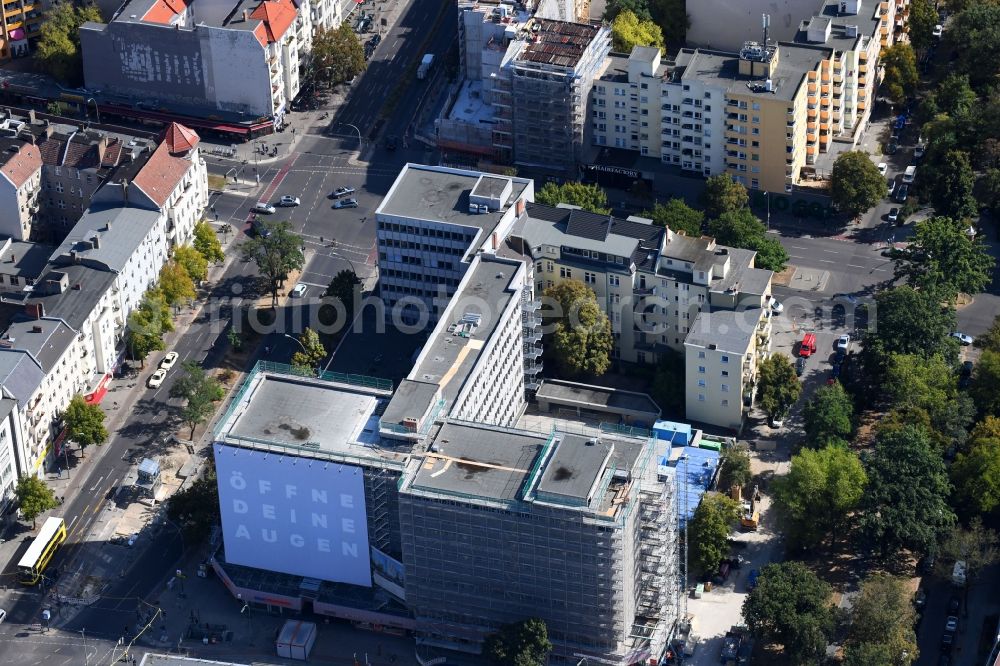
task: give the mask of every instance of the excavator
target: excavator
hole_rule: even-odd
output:
[[[743,500],[741,488],[737,484],[731,487],[731,497],[740,505],[740,525],[743,530],[757,531],[760,521],[760,513],[759,508],[760,494],[758,486],[754,486],[752,491],[747,499]]]

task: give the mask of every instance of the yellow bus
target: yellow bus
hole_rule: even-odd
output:
[[[32,586],[38,584],[42,578],[45,570],[59,546],[66,540],[67,535],[65,521],[59,517],[51,517],[46,519],[39,533],[17,565],[21,584]]]

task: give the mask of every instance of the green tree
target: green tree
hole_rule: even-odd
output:
[[[212,460],[208,459],[202,476],[194,481],[190,486],[176,492],[167,499],[167,517],[182,529],[189,543],[201,543],[210,533],[213,527],[221,523],[216,471]]]
[[[988,416],[975,427],[969,437],[967,444],[967,452],[959,453],[950,469],[951,479],[955,488],[955,504],[967,513],[990,514],[1000,506],[1000,419],[993,416]]]
[[[272,309],[277,306],[280,287],[290,272],[301,269],[304,263],[303,244],[302,238],[293,232],[288,222],[262,222],[265,233],[258,234],[242,243],[239,248],[243,262],[254,261],[261,275],[268,281],[272,298]]]
[[[821,448],[831,444],[846,443],[850,438],[853,431],[854,403],[852,399],[839,381],[830,385],[819,387],[805,405],[803,411],[804,428],[808,439],[808,445],[814,448]]]
[[[567,182],[561,185],[549,181],[535,195],[536,202],[552,206],[562,203],[573,205],[592,212],[605,215],[611,213],[608,205],[606,192],[597,184],[586,184],[575,182]]]
[[[748,207],[749,201],[747,190],[728,175],[724,174],[720,174],[708,178],[705,182],[705,188],[702,195],[702,200],[705,207],[706,215],[710,218],[717,218],[726,213],[739,211]]]
[[[160,272],[158,285],[168,305],[174,306],[194,299],[197,295],[192,279],[183,266],[174,260],[163,266]]]
[[[26,519],[31,521],[34,530],[37,517],[43,513],[58,506],[53,490],[37,477],[26,475],[19,479],[15,488],[15,495],[21,515]]]
[[[949,575],[956,561],[964,561],[966,566],[966,588],[972,587],[984,569],[1000,560],[999,539],[996,531],[985,527],[979,517],[974,517],[967,528],[955,525],[943,541],[941,547],[941,563]]]
[[[941,299],[931,292],[918,291],[906,285],[881,291],[875,296],[877,325],[869,328],[864,338],[864,350],[865,366],[868,373],[880,378],[891,354],[915,354],[927,357],[937,354],[949,361],[957,359],[957,341],[949,337],[955,329],[956,321],[954,308],[942,304]]]
[[[886,190],[885,179],[865,152],[857,151],[850,151],[841,154],[834,163],[831,176],[831,194],[834,204],[842,211],[855,217],[881,202],[885,195]]]
[[[298,370],[311,372],[315,371],[320,363],[326,358],[327,352],[318,335],[312,328],[306,328],[298,340],[302,348],[301,350],[294,353],[292,359],[292,366]]]
[[[633,12],[626,10],[618,14],[612,24],[612,37],[614,50],[623,53],[630,53],[635,46],[653,46],[662,50],[664,46],[664,39],[660,27],[650,19],[641,19]]]
[[[905,42],[898,42],[882,51],[880,62],[884,68],[884,76],[882,84],[882,89],[888,98],[897,104],[905,103],[906,99],[915,93],[919,78],[915,54],[912,46]]]
[[[644,212],[642,216],[653,220],[655,224],[665,227],[676,233],[681,232],[691,237],[697,237],[701,235],[701,231],[704,220],[704,214],[700,211],[689,206],[681,199],[673,198],[664,203],[656,203],[652,209]]]
[[[970,85],[968,75],[952,73],[943,79],[933,94],[935,102],[939,110],[953,117],[961,117],[966,116],[973,112],[978,102],[978,97]]]
[[[834,444],[816,450],[805,448],[792,458],[789,473],[784,477],[775,480],[775,502],[781,513],[788,521],[790,538],[797,547],[810,548],[818,546],[829,536],[831,547],[861,500],[867,481],[867,476],[856,454],[842,445]]]
[[[653,20],[650,12],[649,5],[647,0],[609,0],[605,7],[604,20],[610,23],[614,21],[618,15],[626,11],[632,12],[637,17],[641,20]]]
[[[791,407],[799,398],[802,388],[795,371],[794,365],[788,356],[776,353],[763,360],[758,367],[758,404],[771,419],[784,417]]]
[[[343,305],[349,319],[352,315],[354,306],[354,299],[357,287],[361,284],[361,281],[352,269],[343,269],[334,276],[327,288],[324,296],[339,300]]]
[[[728,536],[734,524],[739,518],[740,507],[736,501],[724,495],[713,493],[705,494],[687,525],[690,563],[693,570],[706,573],[713,572],[729,551]]]
[[[330,86],[350,80],[365,70],[367,64],[362,45],[347,21],[335,29],[318,28],[312,38],[310,73],[315,82]]]
[[[216,408],[215,404],[225,396],[225,389],[215,378],[207,374],[203,368],[195,361],[189,361],[183,365],[185,374],[176,380],[170,390],[171,397],[183,399],[187,402],[181,412],[181,417],[191,428],[190,439],[194,439],[195,432],[198,425],[205,422],[214,412]]]
[[[731,446],[723,449],[720,460],[719,487],[726,492],[734,486],[739,486],[742,491],[746,489],[753,477],[749,452],[745,446]]]
[[[985,349],[974,369],[969,393],[978,409],[985,414],[996,416],[1000,416],[1000,352],[992,349]]]
[[[861,582],[860,591],[851,608],[851,623],[845,647],[845,665],[850,666],[909,664],[915,662],[919,654],[914,628],[917,618],[908,588],[903,580],[880,572],[875,572]],[[900,660],[903,654],[907,655],[906,660]]]
[[[92,445],[103,445],[110,435],[104,425],[105,414],[98,404],[88,404],[82,395],[77,394],[72,398],[63,415],[63,420],[66,430],[66,438],[77,443],[83,449]]]
[[[916,355],[893,354],[889,358],[882,387],[886,395],[896,408],[917,409],[926,412],[934,429],[944,434],[948,440],[964,440],[966,430],[975,418],[975,408],[968,396],[959,391],[957,377],[951,364],[939,355],[928,357]]]
[[[765,225],[747,208],[724,212],[721,216],[711,219],[708,225],[708,231],[720,244],[756,251],[755,266],[778,272],[782,271],[789,258],[788,254],[778,240],[767,236]]]
[[[225,257],[218,237],[212,226],[203,220],[195,224],[193,246],[209,263],[218,263],[223,261]]]
[[[958,70],[968,74],[974,87],[984,86],[994,81],[997,73],[997,63],[1000,63],[1000,6],[994,2],[969,2],[968,8],[956,15],[949,25],[948,36],[954,52],[958,54],[958,62],[954,64]]]
[[[668,350],[660,354],[651,389],[651,394],[658,406],[666,413],[679,413],[685,410],[685,402],[684,382],[685,376],[685,360],[682,353],[672,350]]]
[[[582,374],[603,375],[610,366],[610,356],[613,346],[610,321],[598,304],[595,292],[577,280],[567,280],[545,290],[544,294],[546,302],[543,313],[549,340],[546,348],[564,375],[573,376]]]
[[[934,27],[938,22],[938,15],[930,0],[911,0],[907,22],[909,38],[914,48],[920,51],[927,49],[933,42],[934,38],[932,34]]]
[[[83,81],[82,60],[79,36],[79,27],[87,22],[101,22],[101,16],[96,5],[77,5],[67,0],[59,0],[46,10],[46,20],[42,23],[39,40],[35,52],[36,63],[47,73],[64,85],[77,86]]]
[[[947,217],[932,217],[915,224],[912,241],[905,250],[897,256],[895,273],[897,278],[905,278],[908,284],[924,291],[932,291],[946,299],[952,299],[959,293],[978,294],[990,283],[995,262],[981,238],[977,240],[968,233],[969,223]]]
[[[832,590],[828,584],[821,580],[801,562],[788,561],[777,564],[769,564],[762,568],[757,585],[746,597],[743,604],[742,614],[751,633],[761,639],[782,645],[787,656],[796,664],[815,664],[822,660],[835,628],[835,617],[831,599]]]
[[[978,209],[973,192],[975,185],[975,175],[967,153],[960,150],[951,150],[946,153],[943,159],[933,171],[933,178],[930,188],[930,199],[938,214],[957,221],[975,216]]]
[[[238,330],[234,327],[231,326],[227,334],[227,339],[232,348],[237,352],[241,350],[243,345],[243,339]]]
[[[502,625],[498,631],[486,637],[483,646],[482,655],[498,666],[544,666],[548,661],[548,656],[553,647],[548,637],[545,621],[539,618],[530,618],[516,623]]]
[[[989,168],[977,182],[974,193],[979,204],[989,209],[990,213],[995,217],[1000,217],[1000,169],[994,168]]]
[[[686,10],[685,0],[650,0],[650,10],[654,20],[661,28],[668,44],[680,47],[685,43],[687,30],[690,26],[690,20]]]
[[[1000,352],[1000,314],[995,318],[989,329],[975,339],[974,344],[977,348]]]
[[[946,533],[954,523],[955,517],[947,501],[950,489],[947,473],[940,453],[933,448],[930,439],[924,430],[913,426],[880,434],[873,453],[864,461],[869,481],[861,506],[861,516],[858,524],[863,543],[885,559],[892,557],[904,548],[917,553],[933,552],[940,537]]]
[[[154,288],[147,291],[137,308],[129,315],[126,333],[126,345],[133,360],[139,360],[144,366],[144,360],[150,352],[165,349],[163,334],[173,330],[173,324],[170,315],[170,307],[160,291]]]
[[[192,281],[196,283],[200,282],[206,279],[207,275],[207,260],[202,254],[190,245],[183,245],[175,248],[173,257],[174,261],[184,269]]]

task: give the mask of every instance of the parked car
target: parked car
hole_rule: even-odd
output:
[[[747,580],[747,591],[752,591],[757,585],[758,580],[759,576],[759,571],[756,569],[752,569],[749,573]]]
[[[161,368],[154,371],[147,381],[147,386],[150,388],[159,388],[162,384],[167,374],[167,370]]]
[[[958,623],[959,621],[957,616],[952,615],[946,618],[945,632],[956,632],[958,629]]]
[[[844,334],[838,337],[836,344],[836,350],[843,350],[845,353],[848,349],[850,344],[851,338],[849,334]]]
[[[357,208],[359,204],[355,199],[351,198],[347,199],[343,199],[336,201],[333,205],[333,209]]]
[[[913,602],[916,609],[920,612],[926,605],[927,596],[926,592],[923,588],[919,588],[915,594]]]
[[[304,296],[307,291],[308,287],[305,283],[298,283],[291,292],[291,297],[300,297]]]
[[[961,605],[961,599],[955,596],[949,598],[948,613],[951,615],[957,615],[960,609]]]
[[[957,331],[953,333],[952,332],[951,337],[956,338],[960,342],[962,346],[967,346],[973,344],[974,340],[972,336]]]
[[[255,232],[260,236],[266,238],[270,236],[271,232],[264,223],[263,221],[256,217],[254,217],[252,221],[252,227]]]
[[[897,206],[890,209],[887,217],[888,221],[894,223],[898,221],[899,217],[900,210]]]
[[[0,623],[1,625],[4,621],[7,615],[7,613],[4,609],[0,609]]]
[[[728,633],[725,637],[720,658],[720,663],[726,663],[730,661],[735,660],[740,646],[740,638],[732,633]]]
[[[339,187],[332,192],[329,196],[330,199],[337,199],[345,196],[350,195],[355,193],[355,188],[349,187]]]
[[[806,365],[806,358],[798,357],[796,361],[796,372],[797,376],[803,376]]]
[[[781,314],[784,308],[783,304],[773,297],[772,296],[769,300],[768,304],[771,310],[775,314]]]
[[[959,388],[967,388],[971,382],[971,378],[974,367],[973,361],[967,360],[963,362],[960,372]]]
[[[934,26],[932,32],[932,36],[936,38],[940,38],[943,34],[943,25],[938,24]]]
[[[926,148],[924,144],[916,144],[914,151],[914,158],[918,159],[922,159],[925,154]]]
[[[778,416],[772,417],[770,423],[771,427],[777,429],[783,427],[785,417],[783,416]]]
[[[300,198],[288,195],[285,195],[280,198],[278,205],[282,207],[294,207],[300,205]]]
[[[159,367],[164,370],[168,370],[174,366],[178,359],[180,355],[176,352],[172,351],[166,353],[164,357],[160,362]]]
[[[908,197],[909,185],[903,184],[897,190],[895,199],[897,203],[905,203]]]
[[[885,146],[884,153],[888,155],[895,155],[898,149],[898,145],[897,141],[892,140]]]
[[[895,179],[887,179],[887,197],[892,196],[894,192],[896,187],[896,183]]]
[[[390,135],[386,137],[385,146],[386,150],[391,151],[396,150],[398,143],[398,138],[394,135]]]
[[[952,650],[954,643],[954,633],[949,632],[945,632],[942,636],[941,641],[941,650],[944,652],[949,652]]]
[[[257,202],[253,207],[253,212],[257,213],[266,214],[270,215],[276,213],[276,208],[269,204],[262,202]]]
[[[883,162],[879,162],[881,163],[878,163],[877,168],[880,174],[884,176],[887,172],[888,167],[887,163]]]

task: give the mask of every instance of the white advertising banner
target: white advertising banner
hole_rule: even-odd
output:
[[[215,453],[226,562],[323,580],[372,587],[371,568],[367,531],[363,470],[359,467],[324,461],[232,447],[216,444]]]

